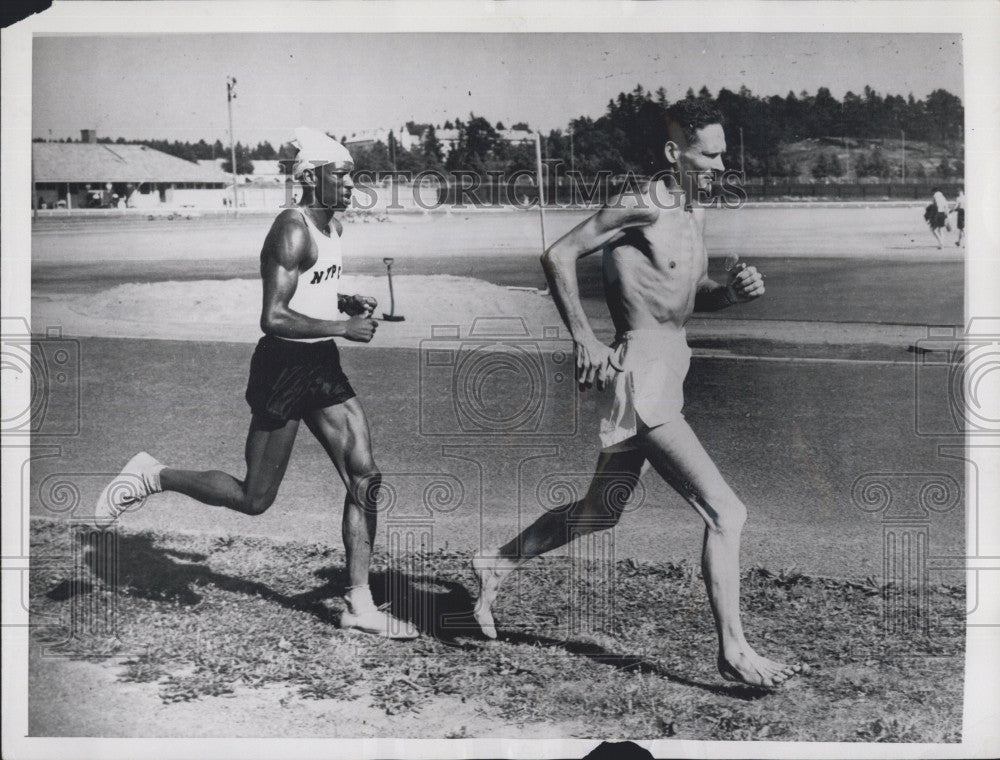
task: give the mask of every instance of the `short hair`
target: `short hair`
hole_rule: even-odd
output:
[[[666,110],[665,119],[667,130],[668,140],[675,140],[676,131],[680,130],[686,143],[691,144],[696,141],[698,131],[711,124],[722,124],[723,118],[721,111],[710,101],[701,99],[687,98],[673,104]]]

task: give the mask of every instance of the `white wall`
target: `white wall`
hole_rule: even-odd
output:
[[[167,190],[165,205],[174,208],[221,209],[225,208],[223,201],[224,198],[232,199],[232,193],[230,188],[205,189],[189,189],[178,188]]]

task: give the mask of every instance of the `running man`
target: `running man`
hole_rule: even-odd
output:
[[[221,506],[252,516],[263,514],[275,501],[302,420],[323,446],[347,489],[341,530],[346,549],[349,586],[340,626],[390,638],[409,639],[419,635],[414,627],[379,610],[373,601],[367,576],[376,528],[376,501],[382,478],[373,458],[367,417],[342,369],[335,337],[368,344],[376,333],[375,298],[338,293],[342,267],[341,236],[344,228],[337,216],[348,207],[353,187],[351,155],[340,143],[313,129],[296,129],[299,149],[293,171],[303,190],[298,205],[281,211],[270,228],[260,256],[260,271],[263,283],[262,336],[252,358],[246,397],[252,414],[245,450],[247,472],[243,481],[218,470],[194,471],[165,466],[143,451],[128,462],[119,476],[103,490],[94,512],[98,522],[112,522],[121,512],[156,492],[175,491],[212,506]]]
[[[718,667],[724,678],[762,687],[776,687],[801,669],[757,655],[745,638],[740,619],[740,537],[747,510],[723,478],[682,415],[682,387],[691,356],[684,325],[694,310],[714,311],[764,295],[763,278],[752,265],[733,268],[724,286],[708,279],[703,210],[696,201],[710,189],[714,171],[723,170],[722,155],[727,148],[719,111],[707,104],[686,100],[668,109],[663,150],[669,169],[637,192],[625,193],[565,235],[542,255],[542,264],[560,313],[574,340],[580,388],[610,389],[609,408],[601,422],[602,449],[589,490],[582,500],[546,513],[505,546],[475,555],[472,565],[481,589],[473,614],[487,638],[497,638],[491,609],[504,577],[529,560],[621,519],[621,507],[636,485],[646,461],[695,508],[705,522],[702,568],[719,640]],[[606,298],[618,335],[612,347],[596,339],[581,304],[576,267],[578,259],[602,250]]]
[[[958,236],[955,243],[956,247],[961,247],[964,238],[965,220],[965,211],[964,206],[965,200],[964,191],[964,187],[959,187],[958,194],[952,212],[956,214],[956,227],[958,231]]]
[[[941,229],[945,228],[949,233],[952,229],[948,220],[949,208],[948,202],[940,188],[936,187],[933,190],[933,197],[932,202],[927,208],[925,212],[925,218],[938,244],[938,249],[942,249],[942,236]]]

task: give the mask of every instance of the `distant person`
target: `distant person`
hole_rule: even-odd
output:
[[[765,291],[762,277],[752,265],[732,269],[723,285],[709,279],[704,233],[705,213],[696,201],[710,190],[714,172],[722,170],[726,143],[719,111],[709,104],[688,99],[669,107],[659,146],[670,172],[638,188],[623,190],[618,197],[553,244],[541,259],[555,302],[575,344],[577,378],[581,386],[610,390],[600,428],[601,451],[591,485],[584,499],[547,512],[506,545],[477,553],[472,564],[481,589],[473,614],[487,638],[497,637],[491,608],[504,578],[529,560],[618,521],[647,461],[695,510],[705,522],[702,568],[718,636],[717,666],[723,678],[762,687],[776,687],[802,669],[765,658],[754,651],[744,636],[740,615],[740,540],[747,509],[725,480],[682,415],[683,386],[691,355],[684,326],[693,311],[716,311],[759,298]],[[596,338],[581,302],[576,268],[579,258],[602,251],[607,300],[618,335],[610,348]],[[660,613],[669,620],[670,609]]]
[[[925,218],[938,244],[938,249],[942,249],[942,236],[941,229],[945,228],[949,233],[952,229],[948,220],[949,206],[948,202],[940,188],[936,187],[933,190],[933,197],[932,201],[925,210]]]
[[[964,238],[965,220],[965,211],[964,206],[965,200],[964,187],[959,187],[958,196],[951,211],[956,214],[956,227],[958,231],[958,237],[955,243],[956,246],[961,246]]]
[[[368,344],[375,335],[377,323],[370,317],[377,304],[373,297],[339,294],[342,265],[342,226],[337,217],[348,206],[354,185],[350,173],[355,165],[346,147],[317,131],[303,128],[296,131],[299,148],[294,174],[303,187],[299,205],[282,210],[273,222],[259,257],[264,299],[260,322],[264,334],[253,353],[245,396],[252,413],[245,451],[247,473],[242,480],[217,470],[199,471],[167,467],[145,452],[137,454],[101,493],[94,512],[99,522],[113,521],[121,512],[152,494],[167,490],[182,493],[208,505],[225,507],[251,516],[262,515],[276,499],[302,419],[327,452],[347,490],[343,515],[343,538],[346,548],[349,583],[341,626],[390,638],[415,638],[416,628],[376,608],[369,587],[368,573],[376,527],[376,504],[382,476],[373,458],[367,417],[341,365],[335,337]]]

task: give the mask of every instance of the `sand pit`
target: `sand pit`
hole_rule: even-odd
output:
[[[58,326],[66,336],[185,340],[255,343],[261,334],[258,324],[262,297],[259,279],[231,279],[122,284],[95,293],[38,295],[33,297],[33,331]],[[381,322],[372,346],[415,348],[431,337],[468,338],[472,332],[485,337],[570,338],[551,297],[505,287],[474,278],[448,275],[403,275],[394,277],[396,312],[406,318],[401,322]],[[729,341],[751,341],[762,348],[766,343],[827,346],[874,345],[904,347],[926,337],[926,328],[918,325],[829,322],[820,321],[707,318],[694,316],[687,324],[688,339],[720,338]],[[372,295],[379,300],[378,317],[389,311],[390,303],[387,279],[383,276],[344,276],[340,291]],[[604,310],[590,317],[598,337],[610,341],[613,335],[612,323]],[[701,354],[717,352],[698,349]]]
[[[256,342],[260,336],[261,285],[258,280],[239,279],[125,284],[92,294],[35,297],[33,305],[34,324],[59,325],[65,335],[241,342]],[[480,328],[509,335],[511,330],[541,338],[544,328],[558,326],[560,337],[568,337],[551,298],[529,292],[512,290],[473,278],[444,275],[410,275],[394,277],[396,312],[406,317],[403,322],[381,322],[373,345],[389,347],[418,347],[421,340],[429,339],[435,326],[458,326],[459,337],[466,338],[478,317],[503,317],[508,321],[499,327],[495,320],[480,323]],[[344,276],[340,292],[372,295],[380,301],[376,316],[389,311],[390,301],[386,277]]]

